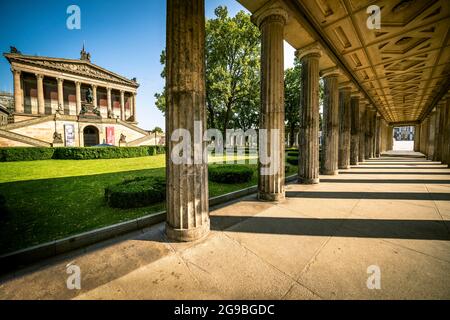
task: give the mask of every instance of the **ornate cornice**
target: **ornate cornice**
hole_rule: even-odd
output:
[[[139,84],[100,67],[85,60],[76,60],[64,59],[41,57],[27,56],[15,54],[4,54],[10,63],[14,62],[50,70],[64,72],[82,76],[101,80],[133,87],[138,88]]]

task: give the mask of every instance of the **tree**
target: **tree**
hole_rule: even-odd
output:
[[[286,133],[289,133],[289,145],[292,146],[295,140],[295,132],[298,131],[300,124],[300,111],[301,79],[302,65],[298,58],[295,58],[294,63],[294,67],[285,70],[285,119],[286,125],[285,127]],[[323,106],[323,81],[319,80],[319,106]],[[319,117],[319,131],[322,127],[322,117]]]
[[[285,70],[285,111],[286,129],[286,133],[289,133],[289,140],[288,142],[291,147],[294,144],[295,138],[295,133],[298,129],[300,124],[300,101],[301,79],[301,64],[298,58],[295,58],[294,67],[289,69]]]
[[[163,133],[163,132],[162,128],[161,128],[157,126],[152,130],[152,132],[159,133]]]
[[[243,11],[238,12],[235,17],[229,17],[227,7],[218,6],[215,11],[216,18],[208,20],[206,24],[206,41],[205,45],[206,63],[206,103],[208,119],[207,124],[209,128],[217,128],[223,132],[227,129],[236,128],[246,129],[257,127],[260,95],[260,33],[258,29],[251,21],[250,16]],[[157,108],[165,113],[165,91],[155,94]],[[163,66],[162,78],[165,78],[165,51],[161,55],[161,62]]]

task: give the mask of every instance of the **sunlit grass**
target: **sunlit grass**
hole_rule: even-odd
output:
[[[130,178],[141,176],[165,176],[165,155],[158,155],[149,157],[121,159],[95,160],[54,160],[0,163],[0,193],[6,197],[9,214],[0,213],[0,254],[59,239],[72,235],[136,218],[149,214],[164,210],[164,203],[158,204],[143,208],[131,209],[116,209],[108,207],[104,199],[104,189],[108,186]],[[213,197],[252,186],[257,185],[256,163],[256,158],[247,156],[236,156],[220,157],[216,156],[209,159],[209,163],[220,163],[225,160],[244,160],[255,171],[252,180],[246,183],[238,184],[229,184],[209,183],[209,196]],[[290,166],[288,174],[295,174],[296,168]]]

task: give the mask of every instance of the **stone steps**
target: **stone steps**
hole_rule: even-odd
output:
[[[49,116],[40,117],[33,119],[18,122],[14,123],[8,124],[7,125],[2,127],[1,129],[6,130],[12,130],[20,128],[45,122],[54,120],[55,116],[56,115],[47,115]]]
[[[0,130],[0,137],[6,138],[11,140],[20,142],[31,146],[40,147],[51,147],[51,144],[47,142],[40,140],[32,138],[16,133],[7,130],[1,129]]]
[[[150,135],[145,136],[132,141],[128,143],[127,142],[127,146],[137,146],[142,143],[149,140],[154,139],[154,136],[150,134]]]

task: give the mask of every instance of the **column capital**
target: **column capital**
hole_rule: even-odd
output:
[[[280,21],[284,24],[286,24],[289,18],[288,12],[284,4],[278,0],[272,0],[267,3],[253,14],[251,18],[254,23],[260,28],[263,23],[266,19],[270,17],[276,21]]]
[[[354,86],[352,82],[348,81],[340,83],[339,84],[339,90],[344,91],[350,91],[354,89]]]
[[[296,55],[300,60],[306,57],[313,57],[320,58],[322,54],[322,51],[320,46],[318,42],[315,42],[311,44],[299,49],[297,49],[295,53]]]
[[[92,89],[96,89],[97,87],[97,85],[95,84],[91,84]]]
[[[75,81],[75,85],[77,86],[81,86],[82,82],[80,81]]]
[[[64,81],[64,79],[62,78],[57,77],[57,79],[56,77],[57,82],[62,84]]]
[[[362,98],[363,95],[358,91],[355,91],[351,93],[351,98]]]
[[[108,86],[109,87],[106,87],[107,92],[111,92],[112,90],[112,88]]]
[[[18,74],[20,75],[22,71],[19,69],[15,67],[11,67],[11,72],[14,74]]]
[[[35,75],[38,80],[42,80],[44,77],[44,75],[39,73],[35,73]]]
[[[336,66],[334,67],[333,67],[321,70],[319,74],[321,75],[319,76],[323,78],[332,77],[336,77],[340,75],[341,75],[341,73],[340,69]]]

